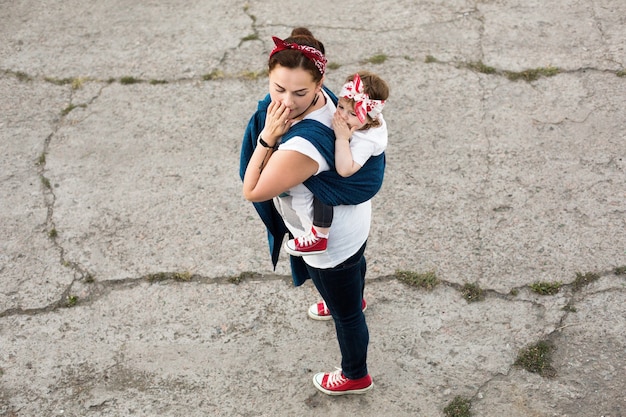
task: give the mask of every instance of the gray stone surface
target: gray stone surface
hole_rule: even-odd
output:
[[[0,2],[0,393],[0,416],[291,416],[295,415],[440,416],[457,395],[471,400],[473,416],[626,416],[626,278],[617,268],[626,266],[626,51],[626,3],[616,0],[389,2],[271,2],[110,2],[53,1]],[[371,337],[368,365],[377,387],[365,396],[332,398],[317,392],[310,380],[315,372],[332,370],[340,361],[332,324],[308,320],[305,308],[318,299],[314,286],[292,287],[286,255],[273,272],[261,221],[242,196],[238,170],[240,140],[248,119],[268,88],[264,71],[272,35],[284,37],[298,25],[308,26],[325,44],[331,65],[326,84],[337,91],[347,74],[366,67],[388,79],[392,92],[385,114],[390,127],[385,184],[373,201],[374,216],[368,250],[367,318]],[[544,377],[513,365],[523,349],[541,341],[552,342],[555,377]],[[408,286],[397,280],[396,271],[435,272],[441,283],[431,291]],[[512,75],[539,68],[559,68],[555,76],[513,80]],[[483,301],[468,303],[463,296],[463,285],[473,282],[485,291]],[[530,289],[535,282],[563,283],[557,295],[539,295]],[[598,280],[578,288],[574,280],[583,273],[597,273]],[[380,65],[368,61],[378,54],[387,57]],[[122,83],[122,77],[133,77],[138,83]]]

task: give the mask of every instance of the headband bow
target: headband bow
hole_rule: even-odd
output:
[[[354,100],[355,104],[354,109],[357,117],[361,123],[365,123],[367,113],[373,120],[381,113],[385,103],[385,100],[374,100],[369,98],[368,94],[364,92],[363,84],[358,73],[356,73],[353,80],[344,84],[339,95],[340,97]]]
[[[285,50],[290,49],[297,50],[303,53],[307,58],[313,62],[321,74],[324,75],[326,67],[327,60],[322,52],[315,48],[310,46],[297,44],[298,43],[290,43],[273,36],[272,38],[275,44],[275,48],[271,51],[270,56],[271,57],[276,53]]]

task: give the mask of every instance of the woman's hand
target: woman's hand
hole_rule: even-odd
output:
[[[266,117],[265,127],[261,133],[261,136],[268,145],[274,146],[279,140],[289,129],[293,123],[293,119],[289,119],[290,109],[280,102],[272,101],[268,107]]]
[[[355,126],[350,128],[345,120],[340,116],[339,112],[335,112],[332,122],[333,129],[337,140],[342,140],[349,141],[349,140],[357,127]]]

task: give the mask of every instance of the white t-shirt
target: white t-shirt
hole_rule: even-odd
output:
[[[358,205],[345,205],[335,206],[332,227],[329,237],[327,251],[318,255],[308,255],[302,258],[309,265],[316,268],[332,268],[354,255],[366,241],[369,235],[371,219],[371,204],[369,200]],[[290,232],[296,237],[302,236],[311,230],[313,213],[313,195],[305,185],[299,184],[274,199],[274,204]],[[296,151],[301,153],[316,161],[319,166],[317,174],[330,169],[329,165],[317,149],[306,139],[296,136],[278,147],[279,151],[285,150]],[[332,127],[332,118],[336,110],[335,106],[330,98],[324,93],[326,100],[325,106],[309,114],[304,118],[317,120],[328,127]]]
[[[352,135],[350,143],[350,148],[353,161],[361,166],[372,156],[376,156],[382,154],[385,150],[387,146],[388,138],[387,126],[382,114],[379,114],[378,117],[381,123],[380,127],[371,128],[364,131],[355,131]]]

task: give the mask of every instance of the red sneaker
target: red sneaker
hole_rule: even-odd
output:
[[[327,248],[327,238],[319,237],[316,233],[315,229],[312,227],[310,232],[303,236],[293,239],[287,241],[285,245],[285,250],[290,254],[294,256],[298,256],[318,254],[325,252]]]
[[[315,320],[319,320],[324,321],[333,319],[324,301],[321,301],[317,303],[310,306],[308,310],[308,316]],[[364,298],[362,301],[362,311],[364,312],[367,308],[367,304]]]
[[[357,379],[352,380],[345,377],[343,374],[341,369],[338,369],[331,373],[319,373],[313,376],[313,382],[316,388],[326,394],[331,395],[358,394],[362,394],[372,389],[374,385],[370,375]]]

